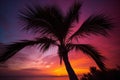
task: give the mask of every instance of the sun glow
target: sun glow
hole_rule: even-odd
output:
[[[67,75],[67,74],[66,70],[62,68],[57,68],[59,69],[55,69],[53,72],[54,75],[59,76],[63,76]]]
[[[68,75],[66,71],[67,70],[64,70],[60,68],[61,69],[57,69],[54,71],[55,75],[59,76],[63,76]],[[75,73],[78,74],[86,73],[90,70],[86,69],[74,69]]]
[[[66,67],[61,67],[63,68],[58,68],[52,71],[51,74],[57,76],[67,76],[68,74],[65,68]],[[84,69],[74,68],[75,73],[79,75],[80,74],[86,73],[89,72],[89,69]]]

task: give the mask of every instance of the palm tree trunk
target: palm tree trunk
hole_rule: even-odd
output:
[[[78,80],[77,76],[72,68],[68,59],[68,54],[64,54],[63,56],[63,60],[67,71],[68,73],[69,79],[72,80]]]

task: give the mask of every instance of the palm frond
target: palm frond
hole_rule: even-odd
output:
[[[14,42],[13,44],[7,45],[6,46],[6,50],[4,54],[3,53],[1,57],[0,55],[0,62],[3,62],[7,60],[15,54],[20,50],[26,46],[31,45],[35,45],[33,44],[39,43],[35,41],[23,40],[19,42]]]
[[[46,37],[42,37],[44,38],[39,38],[37,39],[41,42],[39,44],[40,50],[44,52],[44,51],[48,50],[51,45],[55,45],[58,46],[57,42],[55,42],[57,41]]]
[[[80,50],[84,53],[92,58],[96,63],[100,69],[104,71],[106,68],[105,69],[105,64],[103,63],[104,57],[99,53],[101,52],[98,52],[95,48],[88,44],[68,44],[65,46],[69,49],[68,50],[76,49],[74,50]]]
[[[68,30],[73,27],[72,23],[76,21],[78,22],[79,20],[80,11],[82,4],[81,2],[75,2],[70,8],[65,17],[64,25],[65,23],[67,33],[71,31]],[[66,35],[67,35],[67,34],[66,33]]]
[[[35,40],[20,40],[22,41],[11,43],[13,44],[6,45],[6,49],[5,53],[3,53],[0,57],[0,62],[4,62],[10,58],[14,55],[19,51],[25,47],[27,46],[31,46],[39,44],[43,47],[40,48],[44,51],[48,49],[50,45],[51,44],[52,44],[56,45],[56,41],[52,40],[53,39],[49,39],[45,37],[43,38],[38,38]]]
[[[51,6],[43,7],[39,6],[35,6],[33,7],[28,7],[27,10],[20,12],[20,19],[27,25],[22,29],[26,30],[30,30],[34,32],[34,33],[39,32],[41,34],[52,34],[59,39],[62,39],[64,37],[65,33],[65,31],[66,31],[64,27],[65,27],[63,24],[63,18],[64,20],[63,15],[61,12],[63,11],[59,10],[60,9],[56,6]]]
[[[112,28],[112,24],[110,20],[111,19],[107,19],[109,18],[102,14],[100,15],[93,15],[88,18],[82,25],[70,38],[71,39],[75,37],[82,36],[91,35],[89,34],[98,35],[107,36],[108,34],[108,32],[106,32]]]
[[[80,7],[81,9],[82,3],[78,2],[75,2],[71,7],[67,13],[65,17],[65,24],[68,26],[72,26],[70,25],[74,22],[72,21],[79,21]]]

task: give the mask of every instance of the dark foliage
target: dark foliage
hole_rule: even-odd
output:
[[[98,71],[95,67],[91,67],[90,69],[90,73],[86,74],[84,74],[80,80],[120,80],[120,68],[116,69],[108,69],[107,71],[103,72],[99,70]]]

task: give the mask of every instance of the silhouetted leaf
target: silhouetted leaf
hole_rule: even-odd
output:
[[[105,70],[106,69],[104,64],[103,61],[104,57],[99,53],[101,52],[98,52],[95,48],[88,44],[67,44],[66,46],[68,50],[73,50],[71,49],[80,50],[87,55],[93,58],[94,60],[101,70]]]
[[[73,27],[72,24],[75,20],[76,21],[78,22],[79,20],[80,10],[82,5],[83,4],[79,2],[75,2],[70,8],[65,17],[65,19],[64,23],[66,27],[67,33],[68,33],[70,28]]]
[[[64,35],[66,30],[65,30],[64,26],[65,27],[63,23],[63,16],[61,12],[61,10],[59,10],[59,8],[55,6],[49,6],[45,7],[37,6],[33,6],[35,7],[31,7],[27,8],[27,9],[26,11],[22,11],[20,14],[20,19],[21,17],[22,21],[24,21],[26,25],[24,28],[24,30],[30,30],[34,32],[35,33],[37,32],[41,34],[50,34],[59,39],[62,39]]]
[[[48,49],[51,44],[58,45],[55,43],[57,42],[53,40],[45,37],[41,38],[37,38],[36,40],[20,40],[22,41],[11,43],[13,44],[6,45],[6,50],[4,54],[3,53],[1,57],[0,55],[0,62],[3,62],[7,60],[14,55],[19,51],[25,47],[27,46],[31,46],[39,44],[41,47],[42,45],[41,50],[43,50],[44,51]]]
[[[71,39],[75,37],[88,35],[93,34],[94,35],[98,35],[98,34],[103,36],[107,36],[108,34],[108,32],[106,32],[112,28],[112,24],[110,20],[111,19],[107,19],[109,18],[102,14],[100,15],[93,15],[88,18],[82,25],[70,38]]]

